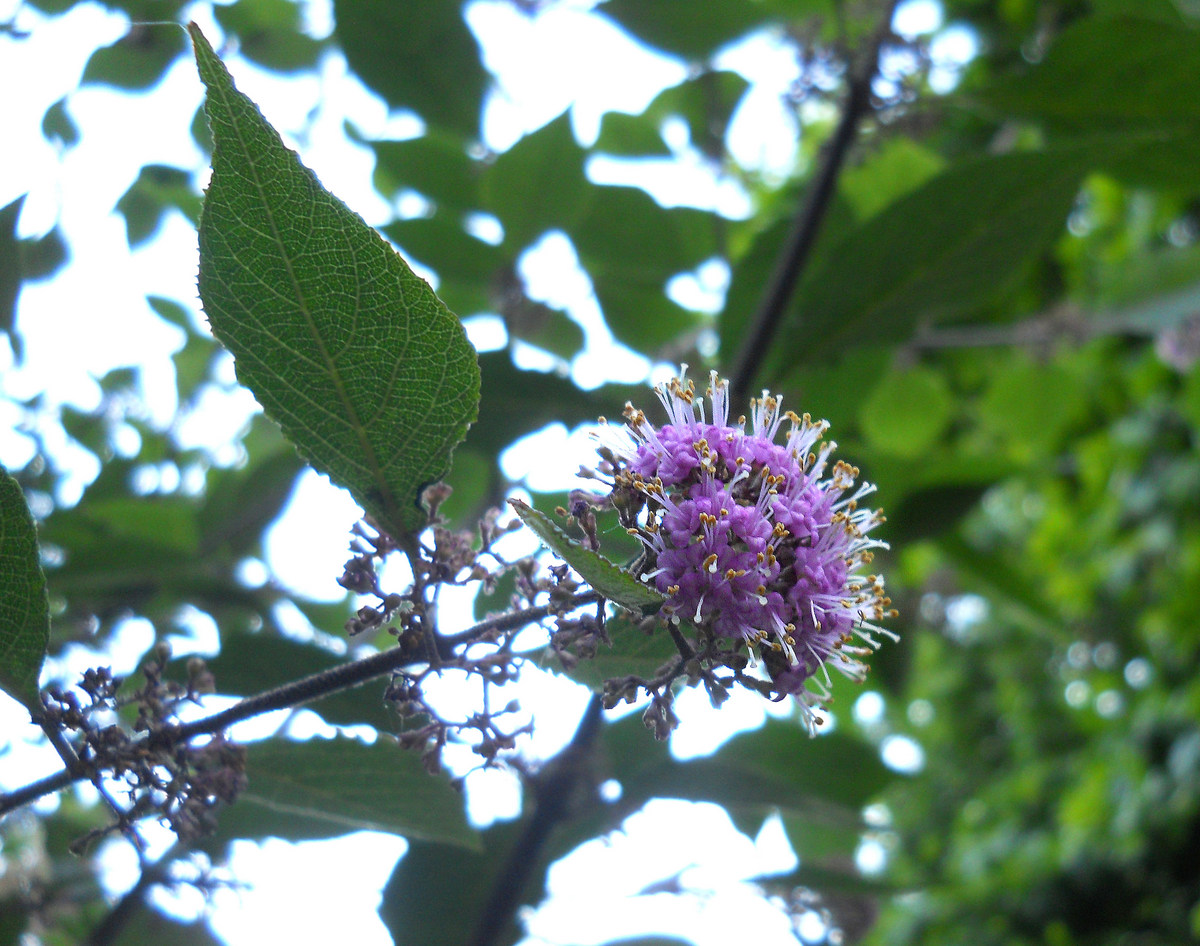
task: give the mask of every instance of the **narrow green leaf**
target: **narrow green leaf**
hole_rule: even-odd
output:
[[[32,710],[38,707],[38,679],[49,641],[49,605],[44,576],[40,564],[36,528],[19,483],[0,466],[0,687]]]
[[[596,552],[573,540],[546,515],[519,500],[509,500],[510,504],[526,525],[535,532],[545,545],[574,569],[598,592],[629,609],[647,616],[656,613],[666,599],[662,595]]]
[[[301,743],[277,738],[248,746],[248,785],[235,804],[220,813],[215,843],[232,839],[277,836],[289,839],[332,837],[358,830],[374,830],[478,850],[479,837],[466,821],[462,798],[445,778],[432,776],[423,767],[419,753],[403,750],[383,736],[371,746],[350,738],[312,739]]]
[[[478,408],[478,362],[458,320],[377,233],[318,183],[248,99],[234,88],[231,78],[196,26],[192,26],[197,62],[207,90],[207,111],[214,138],[213,173],[200,221],[200,294],[215,335],[235,356],[239,376],[306,459],[352,493],[382,527],[398,535],[420,528],[426,519],[418,501],[425,486],[445,475],[453,448],[462,439]]]

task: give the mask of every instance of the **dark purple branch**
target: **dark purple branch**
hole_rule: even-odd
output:
[[[409,665],[428,662],[423,651],[412,652],[396,647],[377,654],[335,667],[242,700],[228,709],[207,717],[162,730],[153,737],[157,743],[182,744],[197,736],[217,733],[235,723],[272,711],[295,707],[369,681]],[[565,604],[538,606],[489,618],[460,633],[438,638],[438,648],[443,658],[451,657],[455,649],[479,641],[487,641],[493,635],[518,628],[546,618],[552,613],[569,610],[599,601],[602,596],[593,590],[575,595]],[[85,772],[65,770],[0,797],[0,815],[14,810],[44,795],[66,787],[75,781],[89,777]]]
[[[845,100],[838,125],[824,147],[816,174],[791,226],[769,282],[731,370],[730,403],[740,410],[750,396],[751,387],[774,340],[824,221],[842,168],[863,116],[870,111],[872,83],[878,70],[879,52],[884,39],[889,35],[892,16],[899,0],[888,0],[882,22],[865,49],[857,69],[851,71]]]

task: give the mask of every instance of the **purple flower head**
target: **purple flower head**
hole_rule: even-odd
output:
[[[875,489],[869,484],[854,485],[859,470],[841,461],[829,464],[835,444],[822,441],[828,423],[781,411],[781,399],[766,393],[751,402],[751,417],[730,425],[726,382],[712,372],[706,398],[698,397],[685,372],[655,390],[668,415],[668,423],[657,427],[629,403],[623,412],[627,422],[600,452],[613,482],[612,501],[630,532],[638,536],[645,548],[640,577],[668,598],[661,615],[696,627],[703,641],[746,649],[763,660],[774,699],[796,695],[811,729],[817,720],[812,711],[828,697],[830,662],[846,675],[861,679],[867,668],[856,658],[879,646],[875,633],[896,638],[879,623],[894,614],[880,575],[863,574],[876,548],[887,546],[868,534],[884,520],[879,511],[859,507],[859,501]]]

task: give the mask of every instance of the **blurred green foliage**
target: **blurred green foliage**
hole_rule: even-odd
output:
[[[677,764],[634,723],[606,727],[599,767],[626,788],[620,805],[585,809],[547,851],[557,858],[656,795],[718,800],[748,833],[777,810],[802,860],[796,876],[763,880],[771,892],[816,887],[850,939],[876,944],[1174,945],[1200,939],[1200,632],[1200,328],[1200,18],[1186,0],[942,0],[944,25],[974,35],[979,49],[950,92],[932,82],[931,36],[905,44],[907,71],[892,65],[842,172],[818,242],[755,385],[783,391],[790,407],[830,418],[842,455],[878,485],[893,551],[879,558],[900,609],[901,642],[877,655],[872,683],[887,707],[879,720],[856,726],[848,711],[859,691],[839,684],[840,730],[809,744],[785,722],[740,737],[710,760]],[[216,8],[227,46],[261,68],[310,77],[331,48],[390,106],[419,114],[426,133],[408,141],[373,141],[376,188],[387,201],[409,191],[425,198],[425,212],[382,228],[403,253],[439,275],[442,298],[462,318],[486,312],[503,318],[510,337],[569,361],[584,339],[565,313],[531,300],[517,264],[548,230],[570,238],[613,335],[653,360],[731,363],[819,160],[844,69],[876,27],[882,4],[818,0],[712,0],[703,16],[675,0],[610,1],[597,10],[644,43],[689,63],[691,75],[636,115],[606,114],[596,143],[579,142],[565,113],[497,155],[479,145],[480,115],[491,79],[457,1],[338,0],[333,35],[314,39],[284,0],[241,0]],[[103,646],[130,615],[148,618],[161,636],[177,632],[191,608],[214,618],[224,645],[211,664],[222,692],[244,695],[334,664],[350,602],[322,606],[245,575],[302,469],[293,449],[260,417],[243,432],[232,465],[150,423],[135,371],[106,376],[96,411],[48,410],[39,397],[11,405],[38,449],[17,477],[37,517],[53,617],[50,657],[81,641]],[[73,858],[67,845],[104,818],[69,794],[54,813],[4,822],[0,946],[40,923],[43,942],[79,942],[106,914],[93,861]],[[463,526],[506,492],[499,451],[547,423],[616,415],[632,391],[616,384],[585,391],[561,376],[522,371],[500,350],[481,357],[483,404],[449,475],[456,492],[447,508]],[[712,62],[715,51],[762,27],[791,43],[802,71],[793,100],[800,157],[782,179],[737,164],[725,134],[747,82]],[[446,882],[463,870],[486,876],[520,829],[501,825],[482,835],[483,856],[423,839],[399,865],[380,910],[402,941],[449,909],[468,931],[489,886]],[[593,155],[662,157],[670,121],[688,129],[686,153],[746,189],[754,212],[740,221],[697,207],[664,208],[640,188],[594,184],[586,170]],[[81,81],[132,90],[152,88],[185,51],[181,30],[140,26],[90,59]],[[23,281],[48,277],[68,256],[56,230],[39,242],[16,238],[20,201],[0,210],[0,328],[21,355],[16,306]],[[168,210],[196,214],[195,170],[148,164],[119,202],[131,246],[151,238]],[[210,392],[229,389],[215,342],[178,301],[153,297],[153,310],[187,335],[175,361],[181,415]],[[723,311],[693,311],[666,295],[668,281],[714,258],[729,268]],[[332,722],[398,729],[378,693],[362,687],[313,706]],[[100,463],[80,501],[65,497],[58,427]],[[205,929],[176,930],[146,913],[118,942],[209,941]],[[925,765],[904,778],[879,765],[880,749],[899,736],[919,744]],[[44,134],[68,148],[78,139],[67,97],[46,113]],[[346,771],[344,757],[312,748],[304,772],[318,783]],[[136,21],[174,16],[179,3],[108,0]],[[290,638],[278,607],[293,600],[319,633],[309,643]],[[286,838],[314,837],[312,817],[274,812],[268,830]],[[887,852],[883,873],[863,876],[852,857],[864,835]],[[618,648],[634,661],[658,657],[627,636]],[[497,243],[478,237],[479,214],[500,224]],[[69,0],[33,0],[31,6],[57,16]],[[402,802],[385,827],[414,817]],[[541,872],[525,899],[544,896]]]

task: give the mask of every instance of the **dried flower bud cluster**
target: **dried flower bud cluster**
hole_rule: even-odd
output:
[[[107,775],[124,782],[127,804],[117,822],[80,840],[85,845],[96,837],[116,830],[129,831],[135,822],[145,817],[160,817],[182,840],[191,840],[212,831],[219,806],[234,802],[246,784],[244,749],[218,734],[202,745],[178,745],[167,735],[176,724],[176,711],[183,702],[199,703],[200,695],[213,692],[213,679],[202,659],[189,658],[187,683],[166,680],[163,673],[171,652],[168,646],[160,643],[142,669],[146,684],[125,698],[117,695],[122,682],[107,668],[91,668],[84,673],[78,688],[88,701],[83,703],[76,691],[48,686],[43,701],[44,722],[66,736],[86,773]],[[115,721],[118,709],[132,703],[138,711],[131,733]]]

